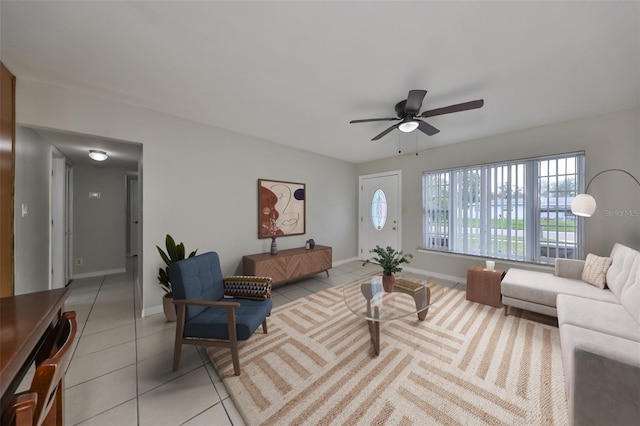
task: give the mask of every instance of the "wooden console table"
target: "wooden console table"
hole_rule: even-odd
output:
[[[313,249],[298,248],[279,251],[277,255],[272,255],[269,253],[262,253],[251,255],[243,256],[243,274],[248,275],[272,277],[272,285],[281,284],[321,272],[326,272],[329,277],[328,271],[332,266],[332,247],[316,245]]]
[[[70,288],[59,289],[37,292],[23,295],[0,298],[0,375],[1,411],[3,414],[20,383],[41,349],[48,335],[56,325],[62,313],[64,303],[70,293]]]
[[[471,266],[467,272],[467,278],[466,299],[472,301],[488,305],[499,308],[502,307],[501,298],[501,282],[505,274],[505,270],[496,269],[492,271],[486,269],[481,266]]]

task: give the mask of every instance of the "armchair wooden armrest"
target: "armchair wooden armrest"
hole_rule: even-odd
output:
[[[176,306],[177,304],[179,309],[181,305],[182,306],[189,305],[199,306],[216,307],[227,308],[231,307],[235,308],[240,306],[240,303],[236,302],[211,301],[201,300],[197,300],[183,299],[175,300],[174,298],[173,302]]]

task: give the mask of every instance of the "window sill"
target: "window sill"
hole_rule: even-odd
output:
[[[434,249],[418,248],[418,253],[435,254],[449,257],[453,257],[468,260],[473,260],[475,261],[480,260],[484,262],[486,260],[493,260],[502,264],[517,267],[525,267],[528,269],[537,269],[543,271],[553,271],[555,267],[554,264],[537,263],[535,262],[518,261],[507,259],[487,256],[456,253]]]

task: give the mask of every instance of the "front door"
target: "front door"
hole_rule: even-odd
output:
[[[392,171],[373,175],[360,176],[359,181],[360,192],[359,207],[359,256],[363,261],[372,257],[370,250],[377,245],[384,247],[390,246],[397,250],[401,250],[400,212],[401,200],[401,171]]]

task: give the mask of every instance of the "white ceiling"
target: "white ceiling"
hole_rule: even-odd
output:
[[[33,79],[92,92],[109,98],[356,163],[396,155],[400,143],[406,150],[423,149],[638,106],[640,102],[640,2],[301,2],[155,2],[16,2],[1,0],[1,59],[18,78]],[[412,89],[428,89],[422,110],[483,98],[485,107],[426,120],[442,131],[431,138],[418,132],[402,134],[396,130],[375,143],[369,140],[392,123],[348,124],[351,119],[394,116],[393,106]]]

